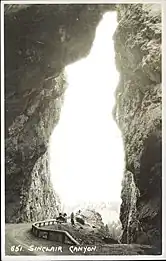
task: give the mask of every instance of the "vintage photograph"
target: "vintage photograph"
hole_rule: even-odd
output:
[[[5,123],[5,167],[4,171],[5,219],[5,256],[123,256],[162,255],[162,77],[161,73],[162,69],[162,4],[158,3],[79,3],[23,4],[12,4],[5,1],[0,5],[3,9],[4,36],[4,88],[4,101]]]

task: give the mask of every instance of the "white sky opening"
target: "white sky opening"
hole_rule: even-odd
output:
[[[97,28],[94,42],[88,57],[66,67],[65,71],[67,74],[68,88],[65,93],[65,98],[58,125],[55,128],[50,139],[50,163],[51,177],[55,190],[60,197],[66,212],[91,204],[101,213],[103,208],[105,210],[102,214],[103,220],[118,219],[117,213],[110,215],[109,208],[106,211],[108,205],[112,202],[117,202],[119,208],[121,201],[120,197],[121,191],[121,185],[124,169],[124,152],[121,134],[112,115],[112,110],[115,103],[114,93],[119,80],[119,74],[116,69],[115,60],[114,44],[112,38],[117,26],[117,12],[109,12],[104,15]]]

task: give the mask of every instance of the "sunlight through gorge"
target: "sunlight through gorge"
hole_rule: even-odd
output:
[[[104,15],[96,30],[96,36],[90,53],[88,57],[66,67],[65,70],[67,75],[68,87],[65,93],[64,104],[62,108],[59,122],[52,135],[50,141],[50,163],[51,177],[55,190],[59,194],[66,211],[67,211],[77,206],[81,206],[92,203],[101,206],[102,203],[115,202],[120,205],[121,184],[124,168],[124,152],[121,134],[112,115],[112,110],[115,103],[114,93],[119,80],[119,73],[116,71],[114,45],[112,37],[117,25],[117,16],[116,12],[109,12]]]

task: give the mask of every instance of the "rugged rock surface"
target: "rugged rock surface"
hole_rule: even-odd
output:
[[[63,73],[58,77],[51,81],[50,89],[43,89],[37,94],[36,90],[23,93],[23,98],[26,103],[24,109],[14,120],[8,129],[8,135],[6,135],[6,204],[6,222],[19,222],[54,217],[57,211],[56,203],[60,203],[58,197],[52,189],[50,181],[49,171],[48,154],[47,147],[52,130],[58,121],[60,109],[63,101],[63,95],[61,95],[65,87]],[[13,93],[13,96],[6,100],[6,106],[10,106],[12,102],[19,106],[16,99],[17,95]],[[20,102],[22,102],[21,97],[20,98]]]
[[[74,216],[75,224],[74,226],[71,225],[70,214],[67,219],[67,223],[63,223],[60,225],[62,230],[68,231],[80,244],[89,245],[95,245],[107,243],[103,240],[105,239],[109,240],[112,244],[119,243],[111,237],[102,220],[102,216],[97,212],[95,210],[82,208],[80,213],[76,212]],[[53,225],[49,225],[51,226],[47,227],[55,230],[59,229],[59,225],[55,224]],[[81,221],[84,221],[84,225]],[[78,221],[77,218],[81,219]]]
[[[146,244],[154,244],[161,248],[161,206],[162,192],[161,179],[162,173],[161,169],[162,165],[161,145],[162,145],[161,127],[162,121],[161,98],[161,8],[160,4],[127,4],[118,6],[119,24],[114,37],[115,41],[116,61],[121,78],[116,93],[116,105],[115,114],[116,120],[123,134],[124,144],[126,155],[126,171],[122,196],[121,218],[124,229],[124,233],[122,239],[123,242],[140,242]],[[128,229],[129,222],[133,223]],[[137,189],[139,193],[136,195]]]
[[[58,120],[63,100],[63,96],[66,86],[64,77],[62,71],[65,66],[85,56],[89,53],[95,34],[96,27],[102,16],[105,11],[114,9],[114,5],[76,5],[67,4],[63,5],[5,5],[5,88],[6,138],[5,142],[6,150],[6,222],[26,221],[54,217],[57,211],[57,196],[53,191],[51,187],[47,189],[50,182],[48,160],[48,144],[50,135]]]
[[[104,228],[102,229],[106,228],[104,226],[103,220],[102,222],[102,217],[99,213],[92,209],[81,209],[81,213],[77,212],[76,213],[76,217],[78,217],[82,218],[85,222],[85,224],[87,224],[92,227],[97,228]]]

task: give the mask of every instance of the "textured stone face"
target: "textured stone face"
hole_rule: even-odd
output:
[[[57,206],[58,197],[52,190],[52,186],[50,183],[48,156],[47,149],[50,136],[54,127],[58,121],[63,99],[63,93],[66,86],[63,73],[61,74],[50,83],[49,89],[43,89],[37,95],[36,91],[28,93],[26,91],[27,103],[23,112],[16,116],[13,122],[8,129],[8,135],[6,138],[6,213],[6,222],[23,221],[27,221],[46,218],[50,217],[54,217],[57,211],[56,204]],[[8,100],[10,102],[15,101],[15,96]],[[29,211],[31,207],[31,213]]]
[[[132,173],[127,175],[123,178],[130,182],[123,188],[122,195],[121,220],[124,227],[123,241],[138,242],[154,244],[160,244],[161,240],[161,168],[162,164],[161,147],[161,121],[162,123],[161,97],[161,6],[157,4],[143,4],[129,5],[119,5],[119,24],[116,32],[114,36],[115,41],[116,61],[121,78],[116,93],[116,120],[121,130],[123,135],[126,157],[126,170]],[[137,219],[139,223],[139,228],[135,224],[135,229],[131,226],[132,230],[130,233],[126,226],[130,215],[125,216],[126,210],[128,213],[132,210],[129,208],[130,202],[134,200],[131,195],[132,189],[129,184],[134,184],[139,192],[134,209],[133,218]],[[129,180],[129,176],[133,177],[134,183]],[[131,236],[135,234],[134,238]]]

